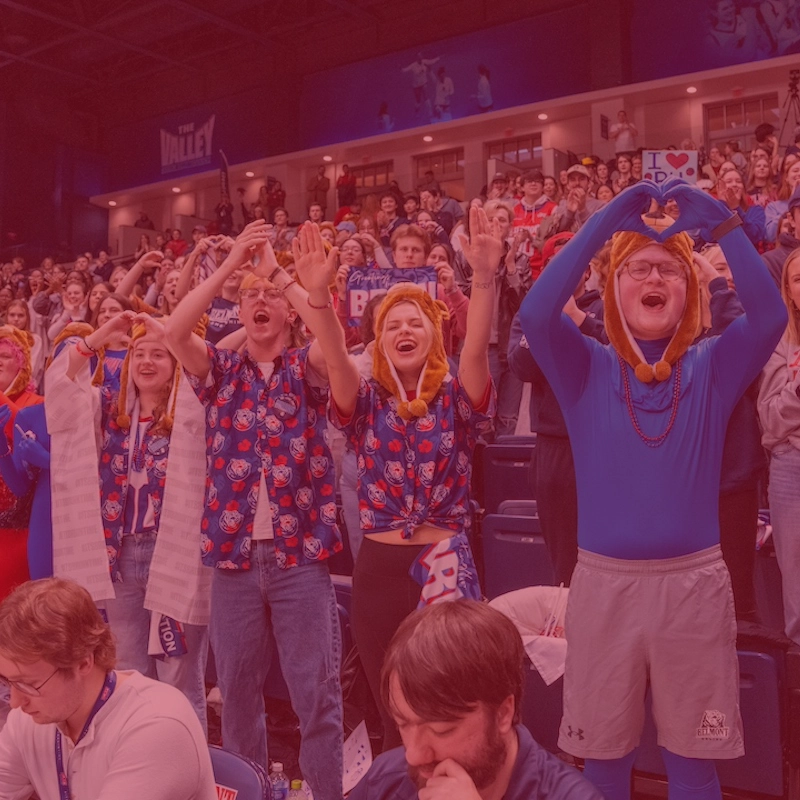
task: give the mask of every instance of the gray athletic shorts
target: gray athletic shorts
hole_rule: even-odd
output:
[[[672,559],[629,561],[602,556],[581,550],[571,582],[565,624],[568,647],[564,688],[564,709],[558,746],[574,756],[607,760],[622,757],[638,746],[644,722],[646,689],[649,680],[659,745],[680,756],[695,758],[730,759],[744,755],[739,699],[739,679],[734,608],[730,577],[718,546]]]

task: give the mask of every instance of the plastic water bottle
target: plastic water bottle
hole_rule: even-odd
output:
[[[271,793],[272,800],[288,800],[289,794],[289,781],[287,776],[283,770],[283,764],[280,762],[273,762],[270,775]]]
[[[289,800],[307,800],[307,795],[303,788],[303,782],[300,780],[292,780],[291,784],[291,788],[288,796]]]

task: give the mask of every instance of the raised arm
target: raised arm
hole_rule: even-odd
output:
[[[128,332],[136,317],[135,311],[125,311],[112,317],[98,329],[90,333],[81,341],[71,346],[68,352],[69,363],[66,372],[66,376],[73,381],[81,370],[88,367],[89,359],[113,339]]]
[[[463,252],[472,270],[472,288],[467,314],[466,333],[459,363],[459,378],[473,405],[477,406],[484,400],[490,377],[488,353],[492,322],[495,307],[497,287],[496,275],[503,256],[503,243],[498,221],[494,220],[490,223],[483,209],[470,208],[470,238],[461,237]]]
[[[241,267],[251,258],[253,251],[263,246],[267,241],[268,228],[265,220],[257,220],[245,227],[236,240],[227,258],[214,273],[192,290],[179,304],[168,319],[165,327],[167,345],[188,372],[204,380],[210,369],[210,361],[206,344],[200,337],[193,333],[195,326],[214,298],[221,290],[226,279],[237,269]]]
[[[359,382],[358,370],[347,352],[344,333],[335,313],[329,288],[334,278],[338,256],[338,248],[333,248],[326,254],[318,225],[307,223],[301,229],[299,235],[291,242],[297,274],[305,289],[293,281],[285,287],[285,295],[315,336],[309,352],[309,361],[315,370],[328,378],[332,395],[337,408],[344,418],[354,412]],[[288,276],[282,269],[273,279],[278,287]]]
[[[150,272],[158,267],[161,263],[163,259],[163,253],[154,250],[146,253],[132,266],[116,289],[116,293],[125,297],[129,297],[133,294],[134,290],[142,275],[146,272]]]
[[[580,396],[588,369],[591,345],[563,310],[576,288],[591,259],[604,243],[616,232],[621,230],[636,231],[656,239],[656,233],[642,222],[641,215],[649,206],[651,197],[659,193],[658,187],[648,181],[642,181],[618,194],[609,204],[594,214],[571,240],[552,260],[524,299],[520,311],[520,320],[533,357],[544,372],[561,404],[573,404]]]
[[[730,211],[724,204],[702,191],[681,182],[672,186],[665,194],[665,199],[676,199],[680,208],[680,219],[661,235],[665,237],[681,230],[700,228],[704,238],[709,241],[718,240],[734,277],[737,292],[745,313],[734,320],[720,336],[715,345],[713,360],[718,385],[722,394],[732,406],[765,365],[786,327],[788,320],[786,308],[772,278],[758,253],[741,226],[741,219]]]

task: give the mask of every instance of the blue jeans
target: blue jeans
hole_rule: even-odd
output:
[[[216,569],[213,576],[210,633],[223,700],[222,733],[224,746],[267,767],[267,746],[263,687],[274,656],[278,657],[295,713],[299,717],[301,740],[299,763],[304,777],[311,787],[316,800],[341,800],[343,727],[342,700],[340,681],[341,637],[336,600],[327,563],[321,562],[281,570],[276,564],[273,541],[253,542],[250,570]]]
[[[522,396],[523,384],[511,371],[508,366],[506,353],[502,352],[496,344],[490,344],[488,350],[490,374],[495,385],[497,393],[497,410],[494,425],[496,438],[502,435],[514,435],[516,428]]]
[[[800,471],[800,450],[790,445],[783,445],[772,451],[770,464],[769,487],[769,500],[775,550],[782,578],[782,588],[786,636],[800,646],[800,542]]]
[[[122,581],[114,584],[117,599],[106,601],[106,610],[110,626],[117,643],[117,664],[120,669],[134,669],[151,678],[160,680],[181,690],[190,702],[207,734],[206,700],[204,679],[208,650],[208,630],[206,626],[184,625],[188,653],[184,655],[161,659],[148,655],[148,646],[151,612],[144,608],[144,599],[156,538],[156,533],[124,535],[119,560]]]

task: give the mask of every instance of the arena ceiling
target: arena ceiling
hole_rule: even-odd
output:
[[[502,4],[485,0],[175,0],[0,0],[0,93],[9,100],[33,93],[68,103],[75,110],[115,117],[115,121],[161,113],[197,102],[199,97],[216,95],[227,85],[238,89],[266,79],[295,80],[307,74],[354,61],[574,5],[563,0],[531,0]],[[520,46],[523,58],[524,42],[508,44]]]

